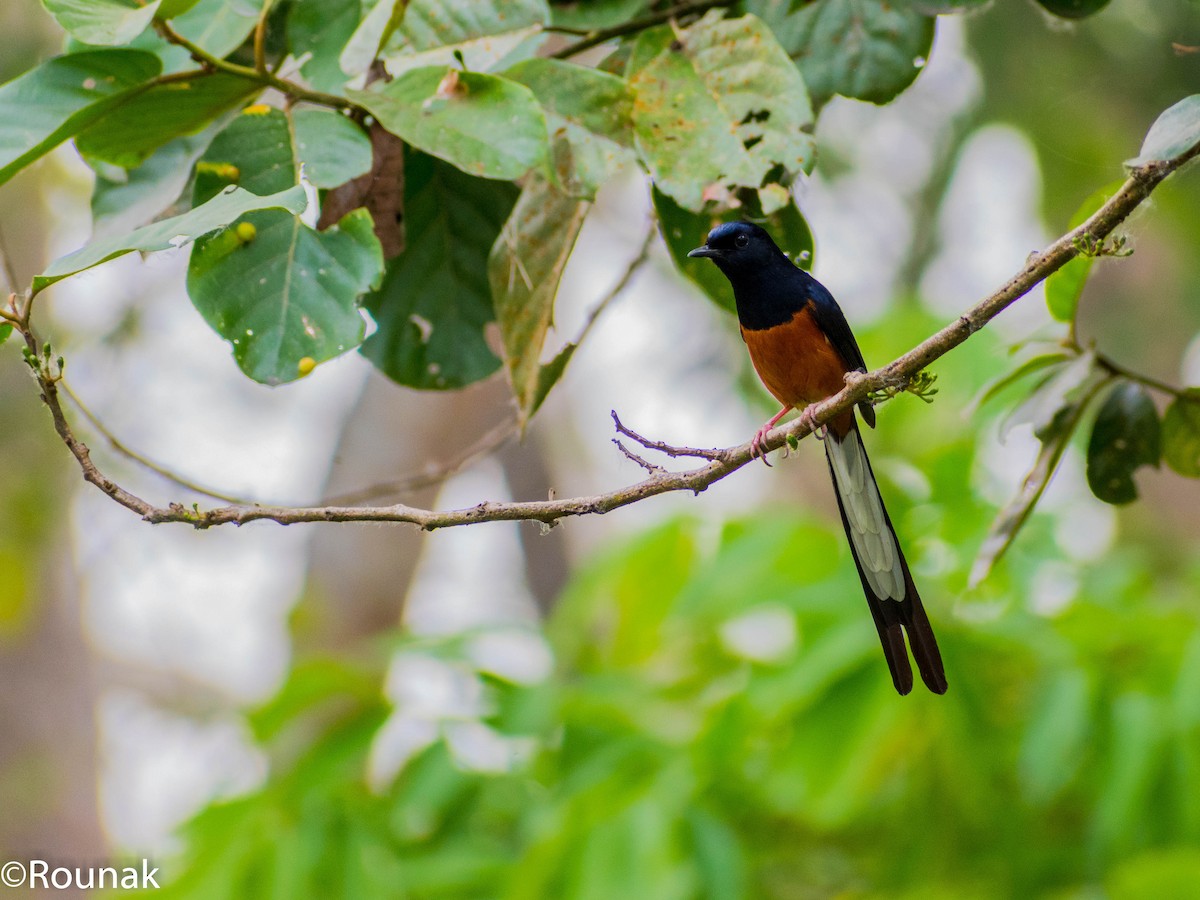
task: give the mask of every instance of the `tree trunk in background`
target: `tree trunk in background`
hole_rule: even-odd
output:
[[[474,441],[513,414],[507,386],[500,376],[458,392],[438,393],[407,390],[372,372],[346,426],[330,472],[326,493],[332,495],[405,477],[469,449]],[[363,640],[397,627],[421,551],[424,534],[412,525],[318,525],[311,549],[308,591],[297,621],[296,655],[344,652],[358,647]],[[433,485],[405,495],[402,502],[427,507],[433,504],[441,486]]]

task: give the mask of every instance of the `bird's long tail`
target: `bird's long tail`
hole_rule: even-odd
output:
[[[896,690],[902,695],[911,692],[913,679],[904,637],[905,633],[922,679],[931,691],[941,694],[948,690],[941,657],[934,635],[880,494],[855,421],[841,438],[830,429],[824,443],[844,527]]]

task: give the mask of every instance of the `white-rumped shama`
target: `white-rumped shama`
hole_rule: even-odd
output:
[[[844,387],[846,373],[866,370],[862,354],[840,307],[826,288],[787,258],[764,229],[748,221],[720,224],[709,233],[706,244],[687,255],[711,259],[731,283],[743,338],[758,376],[783,408],[755,434],[751,451],[765,460],[764,435],[794,408],[812,423],[811,405],[837,393]],[[882,499],[861,439],[853,408],[828,422],[823,441],[843,524],[897,692],[907,695],[914,684],[904,634],[923,680],[932,692],[942,694],[948,689],[938,646]],[[866,401],[858,406],[866,423],[874,428],[876,414]]]

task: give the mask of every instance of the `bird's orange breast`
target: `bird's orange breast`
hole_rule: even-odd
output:
[[[742,336],[747,345],[753,365],[765,386],[782,404],[801,408],[835,394],[845,386],[844,377],[849,368],[813,318],[810,307],[806,305],[786,323],[762,330],[742,329]]]

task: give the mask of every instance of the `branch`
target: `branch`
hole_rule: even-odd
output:
[[[670,449],[709,460],[704,465],[682,472],[654,472],[640,482],[605,493],[576,498],[510,502],[484,502],[469,508],[439,511],[405,505],[288,507],[257,505],[232,505],[205,510],[176,503],[161,508],[129,492],[99,470],[90,457],[89,449],[73,434],[59,399],[59,377],[26,321],[16,324],[25,339],[29,361],[58,434],[77,461],[85,480],[150,523],[181,522],[200,528],[265,520],[286,524],[309,522],[405,522],[427,530],[492,521],[531,520],[551,525],[564,518],[606,513],[661,494],[679,491],[698,493],[751,461],[750,442],[720,451]],[[1028,258],[1026,265],[1003,286],[953,322],[893,362],[866,374],[847,374],[845,389],[812,407],[813,414],[770,432],[763,443],[768,451],[782,446],[789,438],[798,440],[811,432],[810,424],[818,427],[859,403],[871,392],[906,383],[934,361],[961,344],[1029,290],[1078,255],[1082,241],[1105,239],[1170,173],[1200,154],[1200,143],[1173,161],[1154,162],[1134,169],[1121,189],[1083,224]]]
[[[224,72],[274,89],[297,101],[305,101],[337,109],[342,109],[366,116],[365,110],[343,97],[308,89],[278,76],[266,68],[264,57],[262,70],[230,62],[217,57],[174,30],[168,22],[155,19],[154,26],[164,39],[187,50],[195,60],[209,70]],[[257,61],[259,29],[255,29]]]
[[[650,14],[612,27],[585,32],[578,29],[549,26],[547,31],[571,34],[585,34],[586,36],[551,55],[554,59],[565,59],[578,54],[615,38],[638,33],[676,18],[701,13],[713,8],[733,6],[738,0],[694,0],[678,4],[660,12]]]

